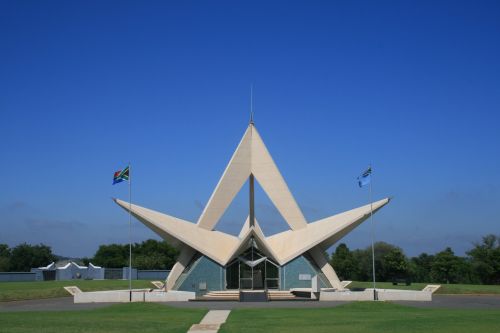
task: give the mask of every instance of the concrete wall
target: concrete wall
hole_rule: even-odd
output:
[[[123,267],[123,275],[122,273],[123,279],[129,280],[129,267]],[[131,279],[133,280],[137,280],[137,275],[138,270],[137,269],[132,267],[131,270],[131,275],[132,275]]]
[[[97,303],[118,302],[128,303],[132,295],[132,302],[162,302],[183,301],[187,301],[196,297],[194,292],[177,291],[159,292],[155,291],[151,292],[145,290],[133,291],[131,295],[128,290],[118,290],[116,291],[79,292],[74,295],[74,303]]]
[[[42,270],[36,268],[32,268],[31,271],[31,273],[35,273],[36,277],[35,280],[38,281],[43,281],[44,279],[43,280],[43,275]]]
[[[300,278],[305,278],[308,274],[311,278],[316,275],[320,276],[322,272],[320,269],[313,266],[304,256],[300,256],[285,265],[281,269],[281,290],[289,290],[292,288],[310,288],[312,283],[310,279],[305,280]],[[330,287],[324,283],[323,279],[319,278],[318,281],[321,288],[326,288]]]
[[[388,289],[377,289],[378,301],[394,301],[398,300],[411,301],[432,301],[432,293],[425,291],[406,290]],[[366,289],[363,291],[322,291],[320,294],[320,301],[373,301],[373,289]]]
[[[36,274],[36,281],[43,281],[43,271],[56,271],[55,279],[58,280],[88,279],[104,279],[104,268],[98,267],[91,264],[87,267],[88,266],[80,266],[76,264],[72,262],[65,267],[49,268],[50,269],[42,268],[32,268],[31,272]]]
[[[158,280],[165,281],[170,271],[171,270],[138,270],[137,273],[137,279],[140,280]]]
[[[377,289],[378,297],[379,300],[384,301],[404,300],[409,301],[432,301],[432,292],[424,291],[403,290],[387,289],[380,289],[382,290]]]
[[[19,282],[32,281],[36,281],[36,276],[38,275],[34,272],[0,272],[0,282]]]
[[[56,272],[56,280],[90,279],[104,279],[105,269],[91,265],[84,267],[71,264],[67,267],[54,269]],[[32,268],[30,272],[0,272],[0,282],[31,281],[43,281],[43,269],[36,268]],[[171,270],[138,270],[132,267],[132,279],[151,280],[165,280]],[[123,279],[128,279],[128,267],[124,267],[122,270]]]
[[[197,261],[192,267],[188,275],[186,276],[177,289],[178,290],[195,292],[197,295],[201,295],[211,290],[225,290],[225,272],[224,268],[205,256],[203,256],[197,260]],[[202,289],[203,286],[206,286],[206,289]]]
[[[90,279],[104,279],[105,269],[100,267],[93,266],[92,264],[89,264],[87,272],[87,277]]]

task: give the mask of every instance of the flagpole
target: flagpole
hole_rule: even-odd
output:
[[[373,284],[373,300],[375,301],[377,300],[376,283],[375,267],[374,240],[374,231],[373,212],[372,191],[372,179],[370,179],[369,190],[370,211],[371,229],[371,242],[372,258],[372,262]],[[371,171],[371,164],[369,168]],[[372,177],[371,174],[370,177]]]
[[[129,178],[128,176],[129,190],[129,301],[132,302],[132,241],[131,222],[131,207],[132,203],[131,194],[131,178],[130,161],[129,163],[128,168]]]

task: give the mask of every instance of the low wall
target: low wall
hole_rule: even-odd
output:
[[[155,291],[151,292],[145,293],[145,302],[161,302],[184,301],[188,301],[195,298],[195,292],[177,291],[170,291],[166,292],[160,291]]]
[[[160,291],[137,290],[132,290],[132,302],[161,302],[184,301],[195,298],[195,292],[171,291],[166,292]],[[130,294],[129,290],[119,290],[115,291],[107,291],[85,292],[76,293],[74,296],[74,303],[126,303],[130,302]]]
[[[37,274],[33,272],[0,272],[0,282],[19,282],[32,281],[36,281],[36,278]]]
[[[380,289],[382,290],[377,289],[378,296],[379,300],[384,301],[395,301],[399,300],[412,301],[432,301],[432,292],[424,291],[401,290],[389,289]]]
[[[378,300],[383,301],[432,301],[432,292],[424,291],[407,290],[387,289],[377,289]],[[369,301],[373,300],[373,289],[366,289],[362,291],[322,291],[320,294],[320,301]]]

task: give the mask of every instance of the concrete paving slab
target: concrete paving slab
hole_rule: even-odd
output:
[[[212,310],[207,313],[199,324],[192,325],[188,333],[217,333],[221,325],[226,322],[228,315],[229,317],[230,310]]]
[[[229,315],[230,311],[231,310],[210,310],[205,316],[200,323],[203,324],[220,324],[225,323],[226,320]]]
[[[220,325],[214,324],[193,324],[188,332],[189,333],[217,333],[220,327]]]

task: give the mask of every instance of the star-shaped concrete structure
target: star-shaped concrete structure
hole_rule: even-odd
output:
[[[260,261],[245,260],[239,256],[251,246],[256,246],[264,258],[282,267],[296,258],[305,254],[312,259],[326,279],[325,283],[339,291],[343,288],[336,273],[325,257],[323,252],[364,221],[370,217],[371,207],[374,213],[389,202],[389,197],[364,206],[310,223],[306,220],[253,123],[251,122],[197,222],[193,223],[133,204],[130,207],[131,214],[175,247],[180,250],[179,258],[168,276],[166,283],[166,290],[174,289],[179,279],[197,253],[209,258],[220,266],[225,268],[236,259],[242,260],[253,269]],[[254,183],[256,179],[291,229],[268,237],[264,235],[255,217],[254,206]],[[247,180],[250,186],[249,201],[249,215],[239,235],[235,236],[214,230],[215,226]],[[128,211],[129,203],[115,198],[116,203]]]

